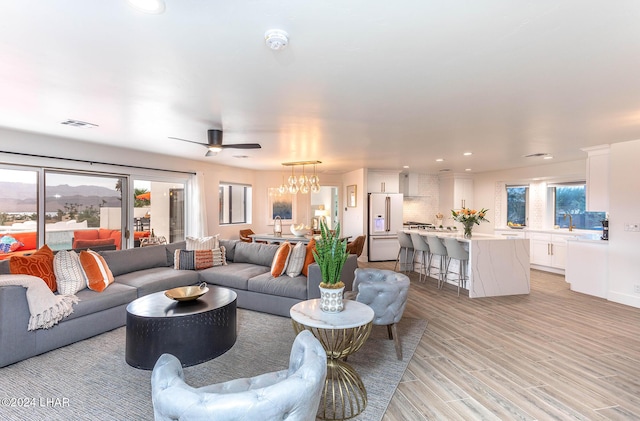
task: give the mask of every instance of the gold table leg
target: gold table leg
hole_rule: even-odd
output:
[[[318,418],[329,421],[336,420],[344,420],[355,417],[365,409],[367,402],[367,395],[365,387],[359,375],[352,367],[341,359],[356,352],[365,342],[371,331],[372,323],[353,328],[341,329],[324,329],[309,327],[292,320],[293,327],[296,333],[306,329],[312,332],[321,343],[327,354],[327,375],[318,413]]]

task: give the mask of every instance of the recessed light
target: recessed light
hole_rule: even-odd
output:
[[[442,158],[438,158],[437,157],[436,162],[442,162],[445,160]]]
[[[405,169],[409,169],[409,167],[410,166],[406,165],[402,167]]]
[[[463,155],[466,156],[471,156],[472,154],[472,152],[464,152]]]
[[[465,171],[470,171],[473,169],[469,168],[466,168]]]
[[[553,156],[549,156],[551,155],[547,156],[544,156],[543,159],[546,160],[553,159]]]
[[[165,10],[165,5],[164,0],[127,0],[133,7],[142,12],[152,14],[162,14]]]

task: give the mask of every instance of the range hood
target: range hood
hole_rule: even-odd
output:
[[[400,192],[404,194],[405,197],[417,197],[421,196],[419,190],[419,174],[415,173],[400,173]]]

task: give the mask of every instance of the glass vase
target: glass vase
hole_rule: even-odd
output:
[[[474,223],[472,222],[465,222],[464,225],[464,238],[468,238],[467,239],[472,237],[472,230]]]

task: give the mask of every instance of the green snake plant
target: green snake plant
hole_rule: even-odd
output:
[[[316,245],[313,251],[313,256],[321,271],[322,281],[321,286],[327,288],[340,288],[344,286],[340,279],[342,269],[348,256],[347,247],[347,239],[340,240],[340,223],[337,224],[335,231],[329,230],[325,221],[320,222],[321,237],[316,241]]]

